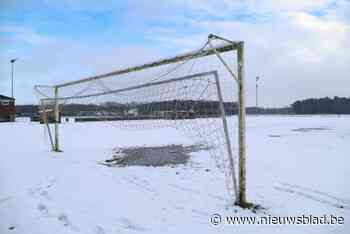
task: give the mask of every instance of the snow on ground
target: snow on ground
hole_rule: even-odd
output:
[[[215,166],[207,151],[193,153],[189,164],[175,167],[137,167],[111,168],[96,164],[97,162],[109,158],[114,147],[142,145],[193,144],[192,140],[172,128],[138,131],[127,131],[112,127],[109,123],[69,123],[60,125],[63,153],[54,153],[49,151],[49,144],[45,142],[42,125],[19,119],[16,123],[0,123],[0,233],[36,234],[75,233],[97,234],[120,233],[248,233],[256,232],[269,233],[276,231],[287,233],[350,233],[350,172],[349,167],[350,117],[324,116],[250,116],[247,121],[247,154],[248,200],[267,208],[265,212],[254,214],[250,211],[231,207],[223,175]],[[215,213],[236,216],[263,216],[332,215],[344,217],[345,225],[236,225],[222,224],[215,226],[210,223],[210,216]]]

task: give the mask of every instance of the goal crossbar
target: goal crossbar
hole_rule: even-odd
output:
[[[85,95],[75,96],[62,97],[54,98],[46,98],[40,99],[43,101],[55,101],[55,100],[59,101],[73,99],[79,99],[106,95],[110,94],[114,94],[124,92],[142,88],[159,85],[174,82],[192,79],[193,78],[206,76],[210,77],[214,77],[216,78],[218,76],[217,71],[207,71],[209,72],[198,73],[190,75],[179,77],[161,81],[145,83],[145,84],[138,85],[124,88],[120,89],[111,90],[104,92],[97,93]]]
[[[207,56],[212,55],[218,52],[221,53],[239,49],[240,42],[236,42],[230,43],[227,42],[214,46],[211,48],[206,48],[202,50],[198,50],[185,53],[181,54],[171,57],[144,64],[136,66],[126,68],[110,72],[81,79],[56,85],[53,87],[60,88],[81,83],[89,82],[95,80],[97,80],[109,77],[142,70],[158,66],[163,65],[169,64],[185,60],[193,57],[198,58]]]

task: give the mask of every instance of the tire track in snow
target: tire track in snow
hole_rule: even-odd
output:
[[[287,183],[281,183],[281,184],[289,187],[296,188],[312,192],[313,193],[321,195],[327,197],[336,201],[338,201],[350,207],[350,201],[346,199],[337,197],[333,195],[314,189],[298,185],[295,185]]]
[[[169,184],[169,186],[175,189],[180,190],[182,191],[191,193],[197,195],[205,195],[211,198],[215,199],[219,201],[224,201],[227,200],[223,197],[222,196],[209,193],[203,193],[203,191],[197,190],[191,188],[187,188],[176,184]]]
[[[324,204],[332,206],[336,208],[350,210],[350,205],[346,203],[344,199],[341,199],[329,194],[320,191],[305,187],[297,185],[294,185],[286,183],[280,183],[280,186],[274,186],[273,188],[280,191],[298,195],[311,200]]]
[[[148,182],[144,180],[142,181],[136,177],[123,177],[123,180],[129,183],[134,185],[139,188],[145,191],[152,193],[156,193],[156,191],[150,187]]]

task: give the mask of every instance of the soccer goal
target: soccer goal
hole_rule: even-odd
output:
[[[107,121],[113,126],[125,129],[142,129],[166,127],[172,127],[184,133],[204,145],[214,159],[218,167],[224,171],[228,190],[237,204],[243,207],[247,205],[245,194],[246,187],[245,178],[245,116],[244,93],[244,42],[235,42],[210,34],[206,43],[197,50],[145,64],[121,69],[108,73],[50,86],[36,85],[35,90],[40,100],[40,110],[42,121],[47,130],[53,151],[59,152],[61,148],[59,129],[60,123],[65,116],[73,116],[76,122],[99,121]]]

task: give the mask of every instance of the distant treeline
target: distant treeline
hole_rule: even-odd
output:
[[[330,97],[326,97],[324,98],[314,99],[314,98],[302,100],[297,101],[292,104],[293,112],[296,114],[350,114],[350,98],[340,97],[328,98]]]
[[[220,106],[218,101],[205,101],[183,100],[174,100],[172,101],[154,102],[150,104],[139,104],[135,106],[141,114],[146,115],[150,114],[155,111],[177,111],[192,112],[199,116],[203,116],[220,115]],[[236,103],[232,102],[223,102],[226,115],[232,115],[237,113],[237,107]]]
[[[209,101],[177,100],[168,101],[147,103],[131,103],[127,105],[112,102],[108,102],[97,105],[98,104],[71,104],[61,105],[60,111],[63,116],[75,116],[79,115],[83,112],[98,113],[96,112],[122,113],[130,109],[137,108],[140,114],[149,114],[153,111],[192,111],[199,115],[216,115],[220,113],[219,102],[215,101]],[[33,116],[38,115],[39,107],[36,105],[16,105],[16,112],[17,116],[25,116],[29,117]],[[237,113],[237,107],[236,103],[232,102],[224,102],[224,107],[227,114],[231,115]]]
[[[132,103],[128,105],[124,105],[119,103],[107,102],[99,105],[93,104],[69,104],[61,106],[61,111],[64,116],[76,116],[83,112],[100,112],[102,111],[116,113],[120,113],[130,108],[130,106],[139,109],[140,113],[148,115],[150,110],[155,111],[168,111],[175,110],[175,106],[177,111],[188,111],[192,108],[194,112],[200,115],[217,115],[220,110],[218,101],[195,101],[191,100],[181,101],[171,100],[173,101],[155,102],[151,104],[139,103]],[[350,98],[340,97],[329,98],[329,97],[314,99],[316,98],[295,101],[290,107],[276,108],[265,108],[247,107],[246,110],[247,114],[350,114]],[[16,105],[16,112],[17,116],[34,116],[38,114],[38,105]],[[225,112],[230,115],[237,114],[237,104],[233,102],[224,102]]]

